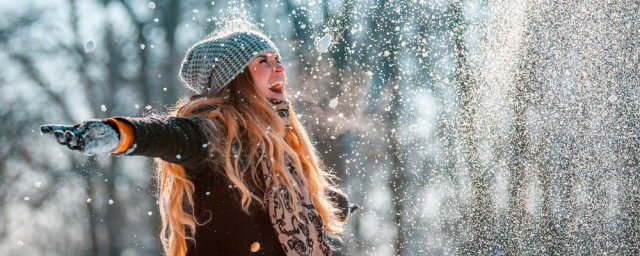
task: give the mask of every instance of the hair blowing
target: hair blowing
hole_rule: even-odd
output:
[[[264,194],[260,197],[249,187],[265,187],[264,180],[259,176],[266,164],[272,177],[270,187],[284,185],[290,195],[296,195],[292,176],[285,166],[285,154],[289,156],[297,170],[302,170],[305,185],[318,212],[322,218],[328,232],[341,232],[343,223],[337,219],[338,207],[327,198],[327,191],[339,191],[333,182],[334,175],[326,171],[319,159],[306,131],[300,123],[292,107],[290,109],[291,128],[287,128],[272,106],[256,89],[247,68],[216,94],[198,95],[178,101],[172,115],[178,117],[198,116],[207,121],[207,133],[210,144],[209,149],[210,156],[224,159],[209,159],[222,163],[226,176],[237,188],[241,196],[241,203],[243,210],[248,212],[250,204],[256,201],[262,204],[268,190],[264,188]],[[187,250],[186,240],[194,240],[197,225],[202,225],[193,216],[194,203],[193,199],[194,185],[186,176],[186,170],[180,165],[156,159],[159,206],[162,223],[162,227],[160,236],[165,253],[172,256],[186,254]],[[215,128],[220,135],[220,127],[224,132],[223,136],[213,136]],[[297,197],[291,196],[292,203],[297,209]],[[222,127],[213,124],[222,123]],[[241,155],[244,161],[240,161]],[[211,221],[215,221],[214,215]]]

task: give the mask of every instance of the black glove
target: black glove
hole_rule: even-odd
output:
[[[81,151],[83,154],[88,156],[100,153],[108,153],[116,149],[119,144],[119,135],[117,127],[115,125],[105,121],[97,120],[89,120],[80,124],[72,125],[44,125],[39,128],[44,133],[53,134],[58,142],[59,143],[67,146],[71,149]]]
[[[359,205],[355,204],[350,204],[350,203],[347,197],[343,194],[336,191],[329,191],[328,196],[329,194],[329,199],[335,203],[341,211],[340,216],[339,214],[340,221],[344,221],[348,219],[348,217],[352,215],[355,211],[359,209]]]

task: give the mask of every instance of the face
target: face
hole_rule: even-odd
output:
[[[265,51],[249,63],[248,67],[253,80],[259,93],[269,99],[278,99],[282,100],[286,99],[285,88],[285,83],[286,77],[285,72],[285,68],[281,63],[280,58],[275,51]]]

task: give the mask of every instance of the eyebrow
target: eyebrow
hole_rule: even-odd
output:
[[[260,56],[256,56],[259,57],[268,58],[268,56],[266,55],[258,55]],[[278,56],[277,54],[275,58],[280,58],[279,54]]]

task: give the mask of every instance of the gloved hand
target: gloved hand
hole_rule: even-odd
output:
[[[346,221],[354,212],[360,208],[360,206],[356,204],[351,204],[345,194],[335,191],[332,190],[328,192],[329,199],[334,202],[341,211],[340,216],[339,214],[340,220],[341,221]]]
[[[73,125],[53,125],[55,124],[41,126],[40,129],[43,133],[54,135],[59,144],[68,146],[71,150],[77,150],[88,156],[100,153],[109,153],[117,148],[120,140],[117,126],[108,122],[99,120],[90,120],[79,124]]]

